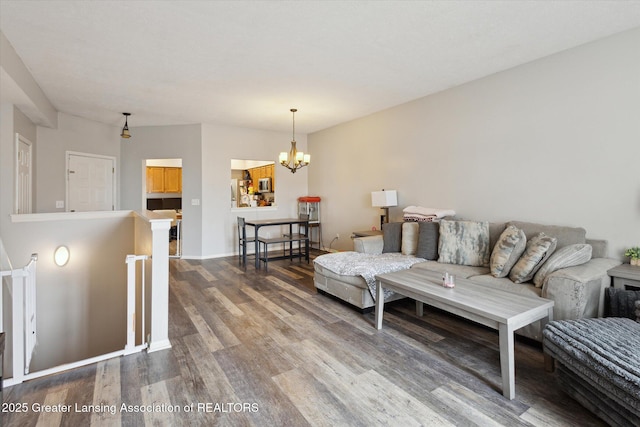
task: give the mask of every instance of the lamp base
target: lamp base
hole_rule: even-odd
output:
[[[385,207],[380,209],[384,210],[384,214],[380,216],[380,230],[382,230],[382,227],[384,223],[388,223],[389,221],[389,208],[387,207]]]

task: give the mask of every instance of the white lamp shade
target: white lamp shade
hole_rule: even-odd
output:
[[[384,190],[382,191],[376,191],[371,193],[372,207],[388,207],[397,206],[397,190]]]

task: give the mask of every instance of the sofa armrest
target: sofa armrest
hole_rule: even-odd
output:
[[[600,239],[591,239],[587,238],[586,243],[592,245],[592,258],[604,258],[608,257],[608,241]]]
[[[370,236],[354,238],[353,240],[354,246],[354,251],[362,253],[371,254],[381,254],[383,249],[384,242],[383,240],[383,236],[379,235],[374,236]]]
[[[541,297],[554,300],[554,320],[575,319],[586,317],[602,317],[604,310],[604,289],[610,286],[611,280],[606,271],[622,263],[618,260],[606,258],[593,258],[588,262],[581,265],[558,270],[548,275],[543,282]]]

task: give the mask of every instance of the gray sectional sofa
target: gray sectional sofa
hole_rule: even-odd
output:
[[[604,288],[611,286],[607,271],[622,262],[607,257],[607,241],[587,239],[584,228],[547,225],[515,221],[504,223],[484,223],[488,229],[488,241],[473,244],[489,246],[480,250],[491,255],[491,261],[495,261],[494,250],[497,242],[504,247],[506,230],[517,230],[525,235],[527,242],[533,242],[538,236],[553,237],[555,254],[576,248],[589,250],[587,258],[577,261],[578,265],[553,270],[548,268],[541,277],[544,268],[555,263],[551,248],[536,267],[538,277],[532,274],[524,283],[515,283],[511,277],[495,277],[495,263],[489,265],[488,261],[465,263],[478,265],[468,265],[455,258],[458,254],[457,248],[451,246],[451,238],[439,234],[439,228],[444,224],[456,226],[456,221],[442,221],[442,223],[421,223],[407,228],[406,223],[385,224],[382,236],[354,238],[354,252],[362,255],[327,254],[317,257],[314,263],[314,284],[319,291],[332,295],[364,310],[374,306],[371,278],[380,273],[394,271],[404,268],[420,268],[466,278],[484,286],[502,289],[511,292],[554,300],[554,319],[559,320],[602,316],[604,307]],[[537,322],[521,329],[517,333],[542,342],[541,324]],[[395,265],[385,268],[391,254],[409,260],[410,267]],[[406,235],[398,237],[397,228],[406,232],[410,230],[413,235],[405,239]],[[411,238],[415,247],[405,250],[405,241]],[[337,262],[341,257],[350,259],[343,267]],[[384,301],[390,301],[404,297],[394,294]],[[468,245],[469,239],[466,234],[459,245]],[[368,264],[373,270],[365,273],[362,266]],[[353,261],[353,257],[362,257],[359,265]],[[522,258],[531,249],[527,246]],[[451,255],[457,263],[451,263]],[[516,267],[509,266],[514,272]]]

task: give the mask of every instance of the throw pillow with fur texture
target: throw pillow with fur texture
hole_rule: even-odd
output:
[[[495,277],[506,277],[509,273],[524,251],[526,246],[526,237],[523,231],[512,225],[510,225],[503,231],[493,249],[490,260],[490,268],[491,274]]]

